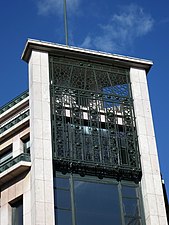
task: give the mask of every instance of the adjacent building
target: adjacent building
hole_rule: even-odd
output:
[[[160,171],[148,90],[146,77],[153,63],[151,61],[72,47],[34,40],[28,40],[21,58],[28,63],[29,91],[25,92],[4,106],[0,110],[0,198],[1,202],[0,215],[1,225],[103,225],[167,225],[167,219]]]

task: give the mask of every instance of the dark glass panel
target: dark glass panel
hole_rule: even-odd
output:
[[[69,209],[71,208],[70,195],[70,191],[62,190],[59,189],[55,190],[55,204],[57,207],[58,208]]]
[[[56,220],[55,221],[55,225],[72,225],[72,212],[67,210],[63,210],[58,209],[54,211],[56,212],[55,213],[56,217],[55,215]]]
[[[5,150],[6,151],[1,154],[0,155],[0,164],[1,164],[11,159],[12,157],[12,145],[8,146]]]
[[[125,219],[125,225],[141,225],[141,222],[139,218],[127,217]]]
[[[20,201],[19,201],[13,204],[12,207],[12,225],[23,225],[23,204],[22,200]]]
[[[124,215],[130,216],[137,217],[139,216],[138,203],[137,199],[135,199],[123,198],[123,203]]]
[[[136,187],[134,187],[126,186],[122,185],[122,196],[125,197],[129,197],[136,198],[137,196],[136,191]]]
[[[121,225],[121,220],[118,194],[117,185],[112,185],[96,183],[87,182],[79,181],[75,181],[74,184],[75,203],[76,211],[76,219],[77,225],[102,225],[104,224],[109,225],[116,224]]]
[[[69,189],[69,179],[67,178],[54,178],[54,187],[61,188]]]

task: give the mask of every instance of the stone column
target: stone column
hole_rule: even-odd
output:
[[[52,158],[51,135],[50,101],[49,80],[49,66],[48,53],[40,52],[33,50],[29,61],[29,84],[30,106],[30,143],[32,167],[31,168],[31,207],[32,221],[31,225],[54,225],[54,208],[53,185],[53,179]]]
[[[158,155],[157,151],[155,135],[154,131],[152,115],[147,84],[146,74],[145,70],[131,68],[130,73],[131,84],[134,103],[135,112],[137,129],[141,158],[142,170],[143,174],[141,182],[141,186],[143,199],[144,208],[146,221],[146,225],[167,225],[167,220],[166,215],[163,195],[161,178],[159,166]]]

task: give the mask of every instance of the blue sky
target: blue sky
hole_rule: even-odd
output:
[[[161,171],[165,180],[168,190],[169,188],[169,147],[168,143],[169,137],[169,118],[168,114],[169,110],[169,23],[169,0],[164,0],[160,1],[146,0],[139,1],[119,0],[67,0],[69,28],[69,44],[75,46],[121,54],[153,60],[154,65],[148,75],[148,81],[155,128],[161,167]],[[7,0],[1,2],[0,13],[1,40],[0,45],[1,54],[0,67],[0,107],[4,104],[28,88],[27,68],[27,64],[20,59],[27,38],[39,39],[63,44],[65,43],[63,13],[63,0],[30,0],[26,1],[20,0],[11,1]]]

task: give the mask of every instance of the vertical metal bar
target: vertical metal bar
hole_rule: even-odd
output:
[[[65,32],[65,36],[66,44],[68,47],[68,30],[67,17],[67,11],[66,0],[64,0],[64,18]]]
[[[121,217],[122,225],[125,225],[125,221],[124,217],[123,206],[122,193],[122,186],[121,182],[118,183],[118,187],[119,201],[120,205]]]
[[[74,175],[70,174],[70,185],[71,199],[72,214],[72,225],[76,225],[76,217],[75,212],[76,214],[75,209],[75,202],[74,189],[74,185],[73,176]]]

